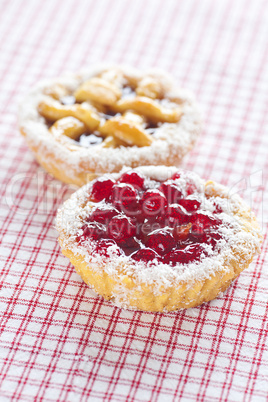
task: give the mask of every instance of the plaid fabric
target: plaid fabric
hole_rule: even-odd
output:
[[[0,81],[1,133],[0,142],[1,201],[0,214],[1,218],[0,361],[0,401],[9,401],[206,401],[248,402],[268,400],[267,306],[268,282],[266,255],[267,199],[264,192],[267,175],[268,117],[267,109],[268,77],[268,9],[266,0],[181,1],[171,0],[54,0],[38,1],[0,0]],[[16,124],[17,104],[32,85],[42,78],[56,76],[67,70],[75,70],[103,60],[142,67],[157,66],[172,73],[182,85],[192,89],[196,94],[203,112],[205,129],[194,151],[185,159],[183,166],[229,186],[233,192],[240,192],[257,214],[265,236],[262,253],[223,296],[198,308],[166,314],[125,311],[115,307],[98,296],[85,285],[61,253],[57,242],[54,220],[57,208],[73,190],[46,175],[35,161],[18,131]]]

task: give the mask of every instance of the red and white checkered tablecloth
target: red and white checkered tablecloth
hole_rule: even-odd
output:
[[[268,401],[268,360],[267,341],[268,321],[267,224],[268,200],[265,191],[268,163],[268,7],[267,0],[134,0],[0,0],[0,151],[1,203],[0,208],[1,230],[0,270],[1,274],[0,303],[0,401],[107,401],[128,402],[196,401],[261,402]],[[255,211],[263,228],[264,240],[262,252],[224,295],[201,307],[173,313],[147,313],[122,310],[99,297],[85,285],[59,250],[54,222],[57,207],[73,190],[48,176],[38,165],[17,129],[16,118],[18,103],[26,92],[40,79],[59,75],[66,70],[75,71],[99,61],[122,62],[140,67],[156,66],[171,72],[182,85],[196,92],[204,118],[204,131],[196,147],[183,163],[184,167],[229,186],[233,192],[240,192]]]

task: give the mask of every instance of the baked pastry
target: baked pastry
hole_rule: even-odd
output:
[[[118,306],[149,311],[173,310],[192,307],[213,299],[220,293],[226,290],[234,279],[248,266],[259,249],[262,239],[260,229],[252,212],[238,195],[230,197],[228,189],[211,181],[205,182],[192,172],[185,172],[174,167],[158,166],[148,166],[135,169],[124,168],[119,174],[105,175],[82,187],[67,200],[57,214],[57,228],[59,232],[59,241],[64,255],[68,257],[84,281],[107,300],[113,300]]]
[[[63,182],[76,184],[81,186],[101,173],[118,172],[125,166],[136,167],[140,165],[177,165],[194,144],[200,131],[200,118],[193,97],[185,90],[176,88],[173,82],[167,75],[153,71],[144,73],[127,67],[109,66],[101,66],[76,74],[70,74],[58,79],[43,82],[34,88],[22,103],[19,116],[20,130],[39,163],[50,173]]]

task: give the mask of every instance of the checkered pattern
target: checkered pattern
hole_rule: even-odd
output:
[[[0,343],[0,401],[146,401],[263,402],[268,400],[267,304],[268,282],[266,254],[267,200],[264,190],[267,177],[268,115],[268,8],[266,0],[243,1],[183,0],[45,0],[0,0],[0,109],[1,234]],[[231,187],[231,192],[240,192],[255,211],[262,226],[265,238],[262,253],[223,296],[201,307],[175,313],[157,314],[121,310],[99,297],[84,284],[61,253],[57,243],[54,222],[57,207],[73,190],[45,174],[34,160],[16,126],[17,104],[34,83],[42,78],[56,76],[66,69],[75,71],[96,61],[122,62],[141,67],[156,66],[170,71],[181,84],[192,89],[196,94],[203,112],[205,129],[194,151],[185,159],[183,166]]]

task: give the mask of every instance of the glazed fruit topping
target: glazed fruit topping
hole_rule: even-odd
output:
[[[108,258],[112,255],[116,255],[118,256],[120,255],[122,251],[115,241],[110,239],[102,239],[95,243],[95,252]]]
[[[200,207],[201,203],[198,199],[194,198],[186,198],[188,199],[183,199],[179,200],[179,204],[184,207],[187,212],[192,212],[196,211]]]
[[[114,216],[118,214],[118,210],[112,206],[108,205],[104,205],[104,206],[94,209],[91,214],[88,218],[87,221],[93,222],[104,223],[102,224],[108,223]]]
[[[153,250],[147,247],[145,248],[144,248],[134,252],[131,257],[135,260],[137,261],[141,261],[148,262],[158,258],[159,261],[159,255]]]
[[[173,232],[173,236],[178,242],[182,242],[187,240],[189,237],[190,232],[192,225],[193,224],[189,223],[184,225],[174,227]]]
[[[110,197],[112,189],[115,183],[116,182],[112,179],[104,176],[99,178],[93,183],[93,184],[90,196],[90,199],[95,202],[97,202],[101,201],[105,199],[106,200]]]
[[[165,196],[160,190],[156,189],[151,189],[153,190],[148,190],[144,192],[142,197],[141,200],[141,206],[144,217],[151,218],[155,218],[157,215],[162,214],[165,212],[168,204]]]
[[[204,249],[201,244],[195,243],[197,244],[191,244],[182,249],[175,249],[170,252],[170,253],[166,254],[164,258],[164,262],[171,265],[175,265],[178,263],[185,264],[199,259],[201,255],[204,251]]]
[[[117,215],[112,218],[108,226],[107,232],[109,237],[113,239],[118,242],[118,243],[127,241],[130,238],[136,235],[136,226],[132,223],[130,219],[122,215]]]
[[[151,248],[157,252],[158,254],[163,255],[167,253],[173,248],[176,246],[176,242],[173,236],[170,232],[170,231],[164,229],[160,229],[153,232],[147,236],[146,245],[147,247]]]
[[[83,233],[81,237],[80,238],[80,242],[82,242],[88,238],[90,238],[94,240],[97,240],[104,236],[106,233],[106,229],[105,225],[104,225],[94,222],[90,223],[85,224],[82,228],[83,232]]]
[[[130,170],[122,175],[117,181],[108,176],[101,177],[93,182],[90,194],[90,200],[98,204],[92,210],[82,228],[82,235],[78,236],[77,241],[85,246],[88,239],[94,244],[94,252],[109,258],[111,249],[118,255],[126,255],[136,261],[150,262],[155,263],[160,262],[174,266],[178,264],[186,264],[194,261],[198,261],[209,252],[219,252],[222,236],[219,228],[223,225],[221,213],[222,209],[215,203],[215,199],[208,201],[199,184],[182,171],[176,173],[169,179],[163,182],[149,180],[134,170]],[[207,202],[210,202],[210,208],[206,208]]]
[[[126,214],[127,215],[132,213],[130,212],[136,212],[139,207],[139,198],[137,192],[134,187],[130,184],[124,183],[118,183],[113,186],[111,193],[111,201],[114,206],[118,209]]]
[[[180,188],[174,183],[175,182],[170,180],[160,185],[159,190],[163,192],[169,204],[170,203],[178,203],[182,196],[182,192]]]
[[[139,173],[133,171],[131,172],[127,172],[123,174],[119,180],[120,183],[126,183],[130,184],[135,188],[139,190],[143,190],[144,188],[144,184],[145,178],[140,175]]]
[[[208,213],[206,212],[197,212],[190,217],[190,221],[192,224],[192,230],[198,232],[204,232],[204,230],[211,228],[211,227],[220,225],[221,223],[220,219],[216,218]]]
[[[173,227],[179,225],[186,223],[188,221],[189,217],[187,212],[181,205],[177,204],[172,204],[168,206],[167,214],[168,222],[169,226]]]

